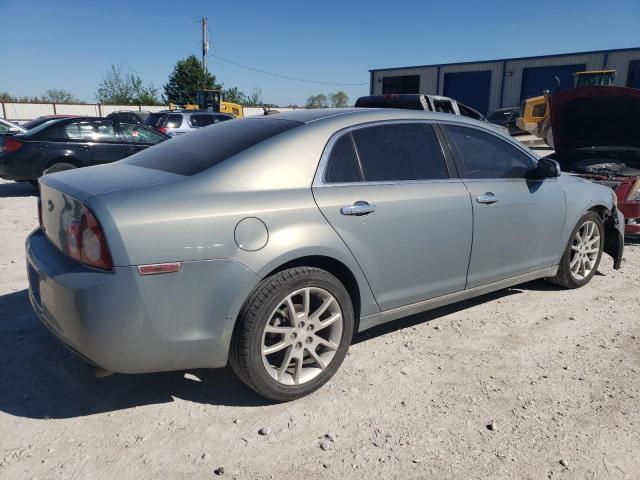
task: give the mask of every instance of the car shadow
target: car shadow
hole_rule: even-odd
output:
[[[0,410],[9,414],[28,418],[53,419],[71,418],[126,409],[139,406],[172,402],[176,398],[204,404],[249,407],[265,406],[271,403],[245,386],[229,369],[208,369],[133,375],[117,374],[104,378],[97,378],[92,367],[70,352],[42,325],[33,312],[29,302],[27,289],[0,296]],[[485,303],[520,293],[524,290],[555,290],[554,286],[542,281],[536,281],[478,297],[378,326],[354,336],[352,343],[355,344]]]
[[[21,197],[38,196],[38,190],[35,186],[28,182],[11,182],[9,183],[0,183],[0,198],[17,197]]]
[[[253,407],[270,404],[240,382],[228,368],[215,370],[203,369],[186,371],[133,375],[117,374],[104,378],[97,378],[92,368],[66,349],[40,322],[32,311],[26,290],[0,296],[0,410],[12,415],[30,418],[69,418],[120,410],[138,406],[171,402],[176,398],[206,404]]]

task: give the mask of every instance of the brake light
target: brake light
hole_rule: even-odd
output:
[[[157,127],[157,130],[162,133],[166,135],[168,130],[167,127]]]
[[[5,137],[4,142],[4,151],[10,153],[10,152],[14,152],[18,150],[23,146],[23,142],[20,141],[10,137]]]
[[[64,228],[66,238],[65,249],[67,254],[72,258],[85,264],[93,267],[107,270],[111,270],[113,265],[106,239],[98,222],[90,210],[84,206],[80,221],[73,221],[66,224]]]

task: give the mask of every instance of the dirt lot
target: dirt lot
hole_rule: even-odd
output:
[[[174,478],[372,478],[487,478],[640,479],[640,244],[628,242],[622,271],[613,271],[608,257],[588,287],[573,291],[559,290],[541,280],[384,326],[357,337],[342,368],[330,384],[310,397],[289,404],[269,405],[246,388],[227,370],[95,378],[91,369],[66,351],[37,321],[28,303],[23,245],[26,235],[37,223],[35,191],[29,184],[0,183],[0,479],[44,478],[141,479]],[[225,470],[221,477],[213,472],[221,466]],[[265,426],[268,436],[257,433]]]

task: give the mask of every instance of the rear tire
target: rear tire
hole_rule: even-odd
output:
[[[604,230],[602,220],[595,212],[589,211],[582,216],[573,230],[562,257],[556,276],[548,279],[553,283],[564,288],[571,289],[582,287],[590,281],[598,268],[602,255],[604,243]]]
[[[75,165],[65,162],[59,162],[61,163],[56,163],[43,171],[43,175],[45,175],[51,173],[57,173],[57,172],[69,170],[77,168]]]
[[[245,384],[264,397],[279,402],[290,401],[307,395],[318,389],[335,374],[345,357],[353,335],[354,321],[353,307],[347,290],[337,278],[323,270],[311,267],[298,267],[285,270],[263,280],[254,290],[241,310],[231,343],[230,364],[234,372]]]

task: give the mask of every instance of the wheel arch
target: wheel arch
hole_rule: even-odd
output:
[[[620,232],[619,225],[618,212],[614,205],[612,209],[600,204],[595,204],[588,211],[594,212],[601,218],[604,229],[604,241],[603,252],[611,256],[614,262],[614,269],[619,269],[621,265],[624,241],[624,237]]]
[[[325,255],[306,255],[288,261],[273,269],[267,274],[263,278],[269,277],[289,268],[305,266],[319,268],[324,270],[335,276],[345,287],[351,299],[354,312],[354,332],[358,332],[362,302],[360,291],[360,286],[356,277],[349,267],[339,260]]]
[[[43,171],[51,167],[56,164],[63,163],[67,163],[73,165],[78,168],[84,167],[81,161],[76,158],[72,156],[67,156],[61,155],[55,157],[50,161],[47,164]]]

